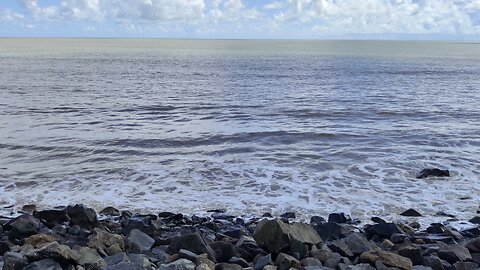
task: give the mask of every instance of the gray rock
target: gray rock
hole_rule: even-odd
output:
[[[169,246],[166,253],[172,254],[176,254],[182,249],[188,250],[197,254],[201,254],[206,253],[212,261],[216,262],[216,258],[215,253],[212,248],[208,245],[206,240],[204,238],[199,232],[194,233],[186,234],[174,239]]]
[[[250,267],[250,265],[245,259],[236,257],[232,257],[229,261],[228,263],[235,264],[239,265],[244,268]]]
[[[52,259],[42,259],[44,260],[37,261],[30,264],[24,268],[22,269],[25,270],[63,270],[59,263]]]
[[[379,249],[367,252],[361,254],[359,260],[363,263],[368,263],[374,265],[378,261],[382,262],[385,266],[390,267],[395,267],[404,270],[411,270],[412,266],[411,260],[405,257],[396,254],[391,252],[386,251]]]
[[[113,207],[108,207],[104,208],[101,212],[100,210],[100,214],[107,216],[120,216],[120,211],[117,209]]]
[[[341,225],[337,223],[333,222],[325,222],[327,223],[323,223],[315,225],[314,228],[317,232],[323,241],[336,240],[344,238],[344,237],[352,231],[351,226]]]
[[[130,261],[126,253],[122,252],[116,254],[111,256],[105,257],[105,260],[108,265],[113,265],[121,263],[130,263]]]
[[[248,261],[253,261],[254,257],[258,255],[267,255],[267,254],[257,243],[252,237],[246,236],[242,236],[239,241],[235,245],[241,257]]]
[[[292,255],[297,254],[298,256],[298,258],[304,258],[308,256],[310,248],[309,249],[309,245],[301,242],[299,241],[293,240],[291,241],[289,249],[288,254]]]
[[[7,252],[10,250],[10,245],[5,241],[0,241],[0,256],[2,256]]]
[[[321,261],[315,258],[311,257],[308,257],[301,260],[301,264],[304,266],[322,266],[322,265]]]
[[[434,270],[430,267],[421,265],[414,265],[412,268],[412,270]]]
[[[140,265],[139,265],[132,263],[121,263],[114,265],[110,265],[106,267],[102,268],[102,270],[148,270]],[[190,268],[189,270],[191,270]]]
[[[264,220],[257,225],[257,228],[254,234],[254,238],[259,246],[263,247],[272,253],[278,253],[284,249],[289,247],[293,241],[297,241],[314,245],[318,243],[322,240],[318,234],[312,226],[300,223],[286,224],[278,219],[274,220]]]
[[[21,270],[26,266],[28,265],[28,260],[21,255],[22,254],[11,252],[7,252],[4,257],[4,264],[2,269],[5,270]]]
[[[334,269],[337,269],[338,265],[342,262],[342,257],[340,254],[336,253],[332,253],[331,256],[322,264],[326,267]]]
[[[316,250],[312,250],[310,253],[311,257],[315,258],[322,262],[323,265],[332,254],[332,251],[327,247],[323,247],[321,248]]]
[[[366,252],[376,248],[375,244],[367,240],[367,238],[361,234],[357,233],[352,233],[347,236],[344,240],[349,249],[353,254],[357,256],[364,252]]]
[[[464,261],[472,258],[468,249],[458,244],[454,245],[445,246],[438,251],[438,257],[441,259],[445,260],[451,264],[453,264],[456,262],[460,261]]]
[[[38,233],[43,226],[40,220],[28,214],[24,214],[12,220],[4,225],[5,230],[9,230],[8,235],[10,240],[18,239],[22,239],[27,237]]]
[[[98,250],[102,250],[106,251],[111,248],[109,254],[118,253],[117,250],[124,251],[125,249],[125,243],[124,239],[121,235],[109,233],[103,229],[95,228],[92,233],[88,238],[89,241],[88,244],[89,247],[94,248]],[[115,245],[115,251],[111,247]]]
[[[404,257],[408,258],[412,261],[413,265],[422,265],[423,263],[422,251],[421,251],[420,247],[412,245],[407,245],[409,246],[404,246],[399,248],[397,252],[398,252],[398,254]]]
[[[91,229],[97,226],[98,224],[97,214],[93,208],[88,208],[83,205],[79,204],[78,204],[74,206],[68,206],[66,210],[67,214],[70,218],[70,222],[74,225],[78,225],[83,228]]]
[[[79,257],[77,260],[77,263],[83,266],[87,269],[97,269],[102,267],[107,266],[107,262],[101,257],[95,249],[93,249],[86,247],[82,247],[77,253]]]
[[[210,244],[210,246],[215,253],[215,257],[217,260],[217,262],[228,262],[232,257],[236,256],[236,251],[234,246],[232,243],[223,241],[218,241]]]
[[[127,238],[128,242],[133,246],[134,250],[142,251],[147,250],[148,250],[152,247],[155,242],[155,240],[146,234],[141,231],[137,229],[133,229],[129,234]]]
[[[198,255],[188,250],[182,249],[178,252],[179,258],[181,258],[186,259],[191,261],[194,262],[197,260]]]
[[[392,223],[377,223],[379,224],[369,225],[365,226],[365,231],[369,237],[376,235],[382,238],[385,238],[390,239],[393,234],[400,233],[404,233],[396,224]]]
[[[473,239],[472,239],[467,242],[465,246],[471,253],[480,253],[480,237],[478,237]]]
[[[479,269],[479,265],[475,263],[471,262],[458,262],[453,265],[453,266],[455,269],[456,270],[474,270]]]
[[[152,264],[146,255],[142,254],[129,254],[128,257],[131,262],[135,264],[140,265],[145,268],[150,269],[152,266]]]
[[[452,267],[448,262],[437,257],[438,256],[425,256],[423,260],[424,262],[424,266],[430,267],[434,270],[442,270],[451,269]]]
[[[194,270],[195,268],[195,264],[192,262],[186,259],[179,259],[179,260],[172,262],[168,264],[161,264],[158,269],[161,270]]]
[[[277,257],[275,264],[278,268],[278,270],[286,270],[290,269],[290,268],[300,264],[300,262],[295,258],[289,255],[282,253],[280,253]]]
[[[388,267],[380,261],[376,261],[378,262],[375,262],[375,268],[378,270],[398,270],[398,268],[392,267]]]
[[[255,270],[259,270],[263,269],[266,265],[273,264],[273,263],[272,259],[271,254],[267,254],[269,255],[261,256],[255,263],[253,269]]]
[[[341,224],[344,223],[348,223],[352,220],[350,216],[345,214],[346,213],[330,213],[328,217],[328,222],[332,222]]]
[[[47,244],[35,252],[31,254],[26,255],[29,260],[39,260],[49,258],[51,258],[57,261],[61,264],[66,264],[71,263],[76,264],[77,260],[79,259],[79,255],[72,251],[69,246],[64,245],[60,245],[57,241]]]
[[[328,247],[334,252],[338,253],[342,256],[349,257],[353,257],[353,252],[350,250],[348,245],[346,244],[346,240],[344,239],[340,239],[342,240],[335,240],[330,242],[330,244],[328,244]]]
[[[216,265],[215,270],[242,270],[242,266],[236,264],[226,263],[220,263]]]
[[[376,269],[369,264],[358,264],[356,265],[349,265],[344,269],[349,270],[374,270]]]

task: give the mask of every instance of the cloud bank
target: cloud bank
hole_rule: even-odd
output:
[[[93,33],[100,29],[121,35],[122,31],[172,35],[180,33],[197,37],[297,37],[308,38],[365,35],[429,35],[480,36],[480,0],[300,0],[122,0],[11,0],[12,4],[0,3],[0,26],[16,26],[17,31],[29,25],[31,29],[40,28],[55,33],[56,29],[62,29],[74,25],[78,33]]]

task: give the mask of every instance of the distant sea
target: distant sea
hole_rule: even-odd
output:
[[[343,211],[361,219],[372,215],[391,216],[411,207],[430,217],[440,210],[461,217],[470,217],[479,208],[480,180],[480,44],[464,43],[392,41],[308,41],[77,39],[0,39],[0,207],[33,203],[45,207],[82,202],[95,207],[111,206],[139,211],[158,210],[194,213],[216,208],[224,208],[235,214],[281,213],[292,210],[303,216]],[[427,166],[451,170],[451,178],[415,179],[416,173]]]

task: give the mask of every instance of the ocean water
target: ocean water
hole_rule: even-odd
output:
[[[413,207],[430,218],[440,210],[464,218],[473,217],[480,203],[480,44],[466,43],[369,41],[244,41],[220,40],[0,39],[0,207],[33,203],[45,207],[75,203],[84,203],[99,208],[110,205],[137,211],[178,211],[191,214],[215,208],[225,208],[234,214],[256,214],[295,211],[302,216],[319,215],[342,211],[362,219],[375,215],[394,218],[403,210]],[[426,166],[451,170],[451,178],[415,179],[415,174]]]

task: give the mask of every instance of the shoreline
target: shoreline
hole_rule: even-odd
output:
[[[443,223],[434,223],[423,229],[418,220],[425,218],[412,208],[401,214],[412,221],[398,223],[386,221],[378,217],[371,217],[371,222],[367,224],[342,213],[331,213],[328,217],[312,216],[309,221],[298,222],[296,213],[288,212],[275,217],[270,214],[248,218],[232,215],[223,209],[205,211],[206,215],[184,215],[179,213],[161,212],[146,214],[135,214],[127,210],[121,211],[113,207],[108,207],[97,213],[94,209],[81,205],[62,206],[38,211],[35,205],[26,205],[18,217],[0,217],[0,265],[5,269],[108,269],[216,270],[221,269],[286,270],[291,268],[308,270],[321,269],[353,270],[360,269],[459,269],[476,269],[480,267],[480,218],[477,213],[471,213],[472,219],[468,221],[455,221],[468,226],[458,230],[451,226],[452,218],[445,215]]]

